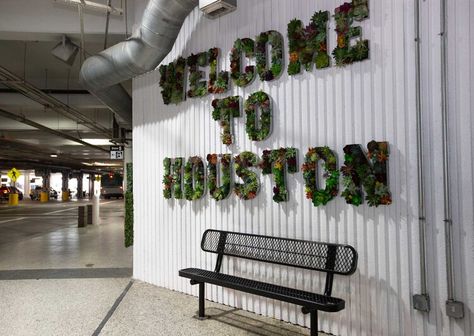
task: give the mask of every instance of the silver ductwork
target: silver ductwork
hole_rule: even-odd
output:
[[[156,68],[157,66],[170,51],[185,19],[188,15],[198,4],[199,0],[150,0],[145,10],[140,26],[129,39],[113,46],[86,60],[81,68],[80,77],[81,84],[107,106],[117,115],[119,122],[125,126],[130,126],[132,122],[132,100],[120,83]]]

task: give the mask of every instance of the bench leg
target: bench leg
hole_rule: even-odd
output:
[[[203,319],[205,318],[205,284],[203,283],[199,283],[199,313],[198,318]]]
[[[311,311],[310,316],[310,336],[317,336],[318,334],[318,315],[317,310],[313,310],[315,311]]]

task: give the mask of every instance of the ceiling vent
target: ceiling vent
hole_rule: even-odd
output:
[[[218,17],[222,16],[235,10],[237,6],[236,1],[238,0],[199,0],[199,7],[202,12],[209,18],[214,19]]]
[[[75,59],[79,49],[78,48],[75,44],[71,42],[69,38],[63,34],[62,41],[57,44],[51,51],[52,54],[57,58],[71,66],[73,65]]]

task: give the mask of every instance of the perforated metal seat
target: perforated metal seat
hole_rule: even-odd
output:
[[[199,318],[205,318],[204,310],[205,283],[216,285],[295,304],[301,305],[303,314],[311,314],[311,336],[316,336],[318,329],[318,311],[335,312],[345,309],[345,301],[331,296],[334,275],[350,275],[354,273],[357,267],[358,254],[352,246],[283,238],[242,233],[213,230],[205,230],[200,247],[204,251],[218,254],[216,265],[214,271],[192,268],[183,269],[178,272],[180,276],[191,279],[191,285],[199,284]],[[326,281],[324,294],[312,293],[296,289],[220,273],[222,261],[224,256],[241,258],[317,271],[326,272]]]
[[[330,312],[336,312],[345,309],[345,301],[341,299],[300,290],[252,280],[235,276],[194,268],[189,268],[178,271],[180,276],[194,280],[197,282],[201,282],[213,284],[269,298],[287,302],[303,306],[312,309]]]

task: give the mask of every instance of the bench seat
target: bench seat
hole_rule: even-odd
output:
[[[345,300],[331,296],[332,292],[334,275],[348,276],[356,272],[358,255],[353,246],[276,237],[208,229],[204,232],[201,242],[202,251],[218,254],[214,271],[196,268],[188,268],[179,270],[179,276],[190,279],[191,285],[199,285],[199,302],[198,319],[205,319],[205,283],[224,287],[247,293],[294,304],[301,306],[302,314],[310,314],[310,336],[318,336],[318,311],[331,312],[339,312],[345,308]],[[221,268],[224,256],[239,258],[278,265],[322,272],[326,273],[325,287],[323,294],[314,293],[264,282],[221,273]]]
[[[337,312],[345,309],[345,301],[341,299],[291,288],[281,286],[257,281],[230,275],[215,272],[196,268],[187,268],[179,271],[179,276],[188,278],[198,283],[208,283],[261,296],[291,303],[302,306],[310,310],[317,310],[329,312]]]

